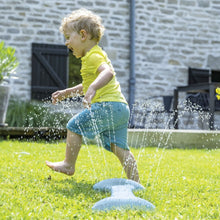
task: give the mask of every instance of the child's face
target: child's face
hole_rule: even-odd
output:
[[[82,39],[81,35],[74,31],[70,32],[67,31],[65,34],[66,41],[65,44],[73,53],[73,54],[76,58],[80,58],[80,57],[84,56],[84,52]]]

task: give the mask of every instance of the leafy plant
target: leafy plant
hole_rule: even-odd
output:
[[[216,90],[217,95],[216,96],[219,101],[220,99],[220,87],[217,87]]]
[[[71,87],[76,85],[82,82],[82,78],[80,74],[81,64],[81,59],[77,59],[75,56],[74,57],[70,51],[69,56],[69,85],[67,86]]]
[[[10,74],[14,72],[17,67],[19,63],[18,64],[17,57],[13,54],[15,54],[15,49],[11,47],[5,47],[4,42],[5,41],[1,41],[0,44],[0,83],[2,82],[5,77],[10,75]]]
[[[14,100],[12,99],[9,104],[8,110],[7,113],[6,121],[10,127],[48,127],[61,128],[65,127],[68,120],[69,116],[68,117],[62,112],[51,112],[51,111],[48,107],[44,107],[42,104],[35,102],[20,101]]]

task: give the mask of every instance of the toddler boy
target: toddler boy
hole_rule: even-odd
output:
[[[121,91],[119,83],[116,78],[116,74],[111,63],[107,55],[98,45],[99,42],[104,32],[104,28],[101,22],[101,18],[92,12],[85,9],[80,9],[73,12],[63,19],[60,30],[64,35],[66,39],[65,45],[70,49],[77,58],[81,58],[82,64],[81,71],[82,83],[76,86],[62,90],[57,91],[51,95],[53,104],[66,98],[78,95],[84,95],[83,103],[86,108],[81,112],[70,119],[67,125],[67,134],[66,153],[64,161],[54,163],[46,161],[47,166],[56,171],[69,175],[73,175],[75,171],[75,165],[82,141],[82,136],[93,139],[97,134],[100,137],[103,147],[109,151],[113,152],[119,159],[125,171],[127,178],[138,182],[140,181],[136,162],[127,144],[127,129],[130,112],[128,105]]]

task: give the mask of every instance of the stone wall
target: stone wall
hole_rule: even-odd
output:
[[[37,43],[60,44],[64,44],[65,41],[63,35],[59,32],[59,28],[62,18],[68,14],[73,10],[80,8],[86,8],[92,10],[100,15],[106,28],[105,36],[103,38],[101,44],[109,55],[117,72],[119,81],[121,82],[123,91],[127,96],[129,73],[129,4],[126,0],[118,1],[113,0],[104,1],[98,0],[94,1],[82,0],[28,0],[0,0],[0,41],[4,40],[6,45],[13,46],[16,50],[16,54],[20,63],[17,73],[10,81],[11,85],[11,94],[18,96],[22,99],[30,99],[31,91],[31,45],[33,42]]]
[[[136,99],[141,99],[145,97],[164,94],[168,95],[172,95],[174,87],[187,84],[187,67],[205,68],[210,67],[215,69],[220,67],[220,30],[219,26],[220,22],[220,1],[212,0],[158,0],[150,1],[136,0],[136,7],[136,70],[137,80]]]
[[[202,68],[210,67],[216,69],[220,69],[220,30],[219,26],[220,22],[220,1],[214,0],[136,0],[136,6],[135,10],[136,16],[136,64],[135,68],[136,76],[136,84],[135,97],[136,101],[143,100],[148,97],[163,95],[172,95],[174,87],[187,84],[187,70],[188,66]],[[4,40],[7,45],[14,46],[20,63],[17,73],[18,78],[11,80],[12,86],[12,94],[15,94],[24,99],[30,99],[31,65],[31,42],[44,43],[64,44],[64,37],[58,31],[62,17],[71,12],[72,10],[83,7],[90,9],[97,13],[103,18],[103,22],[106,28],[105,36],[102,38],[101,44],[109,55],[115,68],[125,96],[128,98],[129,84],[129,15],[130,0],[108,0],[104,1],[98,0],[74,0],[0,0],[0,40]]]

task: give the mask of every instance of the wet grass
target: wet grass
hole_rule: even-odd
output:
[[[141,191],[134,193],[138,196],[153,203],[156,207],[155,212],[146,212],[134,210],[127,210],[104,212],[96,212],[92,211],[92,206],[98,201],[110,195],[109,194],[95,191],[92,188],[95,183],[108,178],[125,178],[124,172],[116,158],[110,153],[95,145],[87,146],[83,145],[77,162],[75,175],[70,177],[52,171],[46,167],[45,160],[57,161],[63,159],[65,150],[65,143],[42,143],[19,141],[0,141],[0,179],[0,219],[220,219],[220,150],[190,150],[146,148],[132,150],[138,162],[138,166],[142,185],[146,187],[145,191]]]

